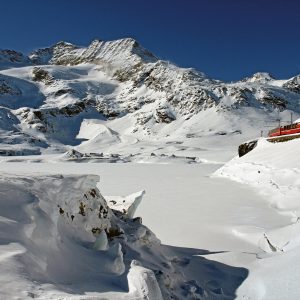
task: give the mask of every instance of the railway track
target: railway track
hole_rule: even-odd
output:
[[[274,143],[280,142],[284,142],[295,139],[300,138],[300,133],[295,133],[297,134],[284,135],[273,137],[271,137],[267,138],[267,141]]]

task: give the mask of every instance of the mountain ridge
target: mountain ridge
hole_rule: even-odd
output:
[[[115,132],[134,136],[140,140],[146,139],[153,141],[157,139],[173,137],[185,141],[186,136],[211,135],[221,132],[241,132],[241,138],[252,138],[254,131],[258,132],[260,127],[265,126],[270,121],[292,112],[297,116],[300,112],[300,75],[286,80],[275,80],[270,74],[262,72],[256,73],[251,77],[228,83],[209,78],[203,73],[191,68],[180,68],[169,62],[161,60],[132,38],[126,38],[113,41],[94,40],[88,47],[81,47],[61,41],[49,47],[35,50],[27,57],[20,53],[6,50],[0,50],[0,82],[0,104],[19,121],[14,126],[19,141],[25,133],[31,135],[33,144],[53,145],[53,141],[61,143],[64,150],[66,145],[75,145],[79,143],[76,136],[84,119],[100,119]],[[8,143],[7,130],[1,130],[3,141],[7,148],[14,148],[16,144]],[[252,123],[248,129],[243,129],[243,123]],[[26,144],[30,148],[37,146]],[[181,128],[186,128],[184,135]]]

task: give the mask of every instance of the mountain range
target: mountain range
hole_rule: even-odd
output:
[[[172,63],[160,59],[131,38],[112,41],[95,40],[87,47],[81,47],[65,42],[59,42],[51,47],[39,49],[27,55],[11,50],[0,50],[0,155],[18,155],[63,152],[71,149],[80,153],[96,153],[129,155],[163,155],[165,147],[176,156],[194,154],[213,148],[221,150],[236,146],[241,141],[254,138],[267,132],[270,128],[277,126],[279,120],[289,122],[291,112],[295,118],[300,117],[300,75],[284,80],[277,80],[269,74],[261,72],[235,82],[224,82],[210,78],[203,73],[191,68],[181,68]]]

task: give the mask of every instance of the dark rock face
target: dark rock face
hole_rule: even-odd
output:
[[[42,82],[47,85],[49,85],[53,83],[54,82],[54,78],[45,70],[41,68],[37,67],[34,67],[32,71],[33,76],[32,79],[33,81]]]
[[[289,80],[282,86],[285,88],[293,92],[298,93],[300,94],[300,75],[296,76],[290,80]]]
[[[63,95],[73,93],[73,90],[71,89],[61,89],[57,91],[54,93],[55,98],[56,97],[59,97]]]
[[[238,149],[239,158],[240,157],[241,157],[253,150],[257,145],[257,140],[249,142],[248,142],[240,145]]]
[[[278,97],[274,97],[270,96],[269,97],[265,97],[261,99],[261,102],[264,104],[274,106],[272,107],[277,108],[281,111],[285,109],[286,109],[287,101],[284,99]]]
[[[0,61],[5,59],[4,58],[4,57],[11,62],[22,62],[24,59],[24,55],[21,53],[16,51],[10,50],[0,50]],[[1,57],[2,55],[2,59]]]
[[[50,47],[39,49],[33,52],[29,55],[29,58],[32,63],[37,65],[50,63],[51,60],[55,60],[55,59],[67,54],[78,48],[74,45],[62,41]]]
[[[0,149],[0,156],[18,156],[33,155],[37,155],[41,154],[40,150],[38,149],[23,149],[19,150],[9,149]]]
[[[12,95],[16,96],[21,95],[21,91],[18,89],[9,85],[9,83],[5,82],[6,81],[0,78],[0,95]]]
[[[163,108],[158,108],[155,113],[155,118],[157,123],[170,123],[176,119],[176,118],[172,112],[167,108],[161,107]]]
[[[2,50],[0,48],[0,68],[7,66],[15,66],[13,67],[28,65],[31,63],[28,57],[19,52],[12,50],[6,50],[8,49]]]

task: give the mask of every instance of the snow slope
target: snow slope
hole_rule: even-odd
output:
[[[255,261],[250,266],[251,269],[249,281],[239,289],[238,295],[248,294],[248,299],[298,299],[299,295],[298,283],[300,271],[300,267],[297,262],[299,260],[300,250],[299,220],[300,210],[299,198],[300,192],[300,182],[299,178],[300,170],[300,164],[298,155],[300,148],[300,140],[297,139],[281,143],[269,143],[264,139],[260,139],[256,148],[241,158],[236,157],[217,171],[215,175],[229,178],[239,182],[248,184],[256,188],[269,203],[270,209],[274,209],[278,214],[287,217],[285,224],[276,224],[268,228],[257,228],[241,227],[236,230],[235,234],[241,238],[257,245],[261,250],[258,254],[259,260]]]

